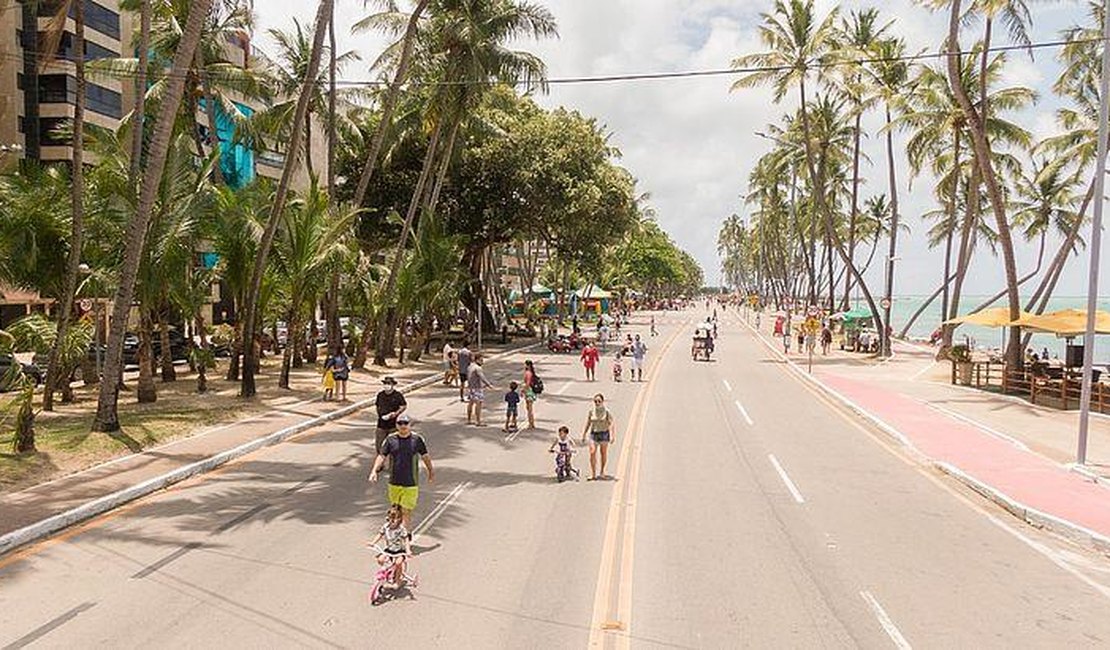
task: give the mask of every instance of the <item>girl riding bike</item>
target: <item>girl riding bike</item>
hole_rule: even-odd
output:
[[[392,568],[391,587],[396,587],[400,585],[405,575],[406,558],[412,556],[410,535],[402,523],[402,510],[400,504],[394,504],[389,509],[386,520],[375,539],[370,544],[379,551],[377,558],[378,563],[383,569],[389,564]],[[384,540],[385,546],[378,546]]]

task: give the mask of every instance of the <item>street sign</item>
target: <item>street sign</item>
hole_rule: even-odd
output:
[[[887,298],[883,298],[880,302],[880,307],[884,309],[887,309],[891,307],[891,300]]]

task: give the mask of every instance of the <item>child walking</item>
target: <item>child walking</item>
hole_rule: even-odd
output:
[[[623,375],[622,352],[618,352],[614,357],[612,369],[613,375],[613,380],[621,383]]]
[[[518,406],[521,399],[521,396],[518,390],[519,386],[517,382],[513,381],[509,383],[509,389],[504,398],[506,405],[506,418],[505,425],[503,429],[504,432],[516,431],[518,427],[517,422],[518,410]]]

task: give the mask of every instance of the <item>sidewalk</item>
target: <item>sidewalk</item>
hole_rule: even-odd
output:
[[[162,477],[255,441],[303,426],[307,429],[323,423],[322,418],[346,410],[353,411],[370,405],[360,403],[373,397],[381,387],[380,378],[387,374],[396,377],[402,389],[432,384],[442,377],[442,372],[429,372],[427,367],[414,367],[382,369],[373,367],[351,373],[347,403],[324,402],[317,398],[286,405],[262,414],[202,431],[190,437],[124,457],[45,483],[14,493],[0,494],[0,537],[65,513],[99,499],[107,499],[121,492],[158,480]],[[499,356],[506,355],[533,344],[530,339],[508,345],[488,344],[482,347],[495,364]],[[0,545],[0,553],[10,550]]]
[[[1063,411],[1030,404],[1024,400],[948,384],[950,372],[947,362],[934,362],[931,349],[897,342],[893,359],[882,361],[863,355],[833,350],[828,357],[815,353],[812,374],[807,373],[808,355],[795,351],[789,356],[799,374],[807,375],[819,386],[883,428],[935,466],[975,489],[1025,520],[1110,552],[1110,418],[1092,416],[1089,437],[1087,476],[1073,470],[1078,422],[1077,411]],[[773,318],[762,318],[760,333],[770,347],[781,355],[781,345],[771,337]]]

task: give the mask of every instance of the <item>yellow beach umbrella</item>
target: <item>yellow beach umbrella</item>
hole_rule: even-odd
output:
[[[994,307],[958,317],[947,321],[943,324],[961,324],[976,325],[993,328],[998,327],[1005,327],[1011,324],[1010,312],[1008,307]],[[1019,321],[1033,315],[1026,312],[1020,312]]]
[[[1026,315],[1014,323],[1034,332],[1054,334],[1058,337],[1065,338],[1072,338],[1084,335],[1086,329],[1087,311],[1083,309],[1068,309],[1041,315]],[[1095,334],[1110,334],[1110,313],[1100,310],[1096,313]]]

